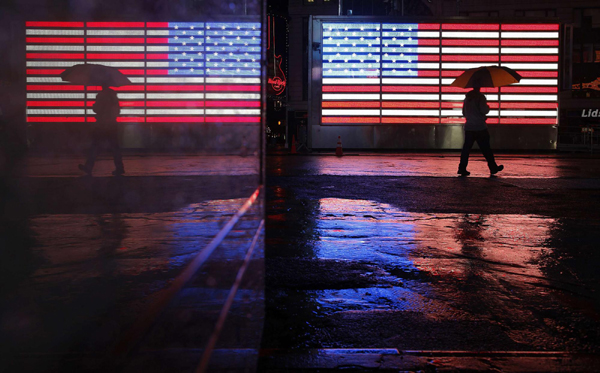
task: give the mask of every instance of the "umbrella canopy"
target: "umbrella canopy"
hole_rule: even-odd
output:
[[[78,64],[68,68],[60,74],[62,80],[77,84],[92,86],[105,86],[118,87],[131,84],[131,81],[117,69],[109,66],[94,64]]]
[[[464,72],[458,77],[455,80],[451,85],[452,86],[464,88],[487,87],[500,87],[520,82],[521,76],[516,72],[509,68],[501,66],[484,66],[477,68],[469,69]]]

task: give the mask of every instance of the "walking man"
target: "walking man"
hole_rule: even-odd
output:
[[[487,118],[486,114],[490,111],[486,98],[481,92],[479,87],[475,87],[472,91],[468,92],[464,100],[462,112],[466,120],[464,128],[465,135],[465,139],[461,154],[459,167],[457,173],[462,176],[467,176],[471,174],[467,169],[470,151],[474,143],[477,142],[487,162],[491,176],[503,170],[504,166],[496,164],[494,156],[490,146],[490,137],[486,123]]]
[[[125,173],[121,152],[118,141],[118,133],[117,118],[120,113],[120,107],[118,98],[116,92],[104,84],[102,91],[97,94],[93,109],[96,114],[96,122],[92,127],[92,141],[85,164],[85,165],[80,164],[79,169],[91,176],[99,148],[105,144],[113,153],[115,169],[112,173],[115,176],[119,176]]]

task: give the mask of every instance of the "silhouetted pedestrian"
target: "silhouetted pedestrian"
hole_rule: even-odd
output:
[[[486,123],[487,118],[486,114],[490,111],[486,97],[480,92],[480,88],[474,87],[472,91],[468,92],[464,100],[462,112],[466,119],[466,122],[464,127],[465,139],[461,154],[459,167],[457,173],[462,176],[467,176],[471,173],[467,169],[470,151],[474,143],[477,142],[487,162],[491,174],[493,175],[502,170],[504,166],[496,164],[494,156],[490,146],[490,137]]]
[[[120,113],[120,107],[118,98],[115,91],[105,85],[97,95],[96,100],[93,106],[93,110],[96,114],[96,123],[92,125],[91,136],[92,134],[91,145],[87,157],[85,165],[80,164],[78,168],[90,176],[94,166],[98,151],[101,146],[106,145],[113,153],[115,168],[112,175],[119,176],[125,173],[120,147],[118,141],[118,133],[117,118]]]

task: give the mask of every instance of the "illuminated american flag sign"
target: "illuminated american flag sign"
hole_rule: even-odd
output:
[[[27,122],[94,122],[95,118],[91,107],[101,87],[86,87],[62,82],[59,74],[67,67],[82,63],[95,63],[116,67],[132,80],[132,85],[116,88],[121,104],[120,122],[159,123],[259,123],[261,95],[261,24],[254,22],[34,22],[26,22],[27,44]]]
[[[349,124],[464,124],[461,109],[466,90],[449,86],[466,69],[488,65],[500,65],[515,69],[523,78],[519,84],[500,88],[484,88],[491,110],[488,116],[488,123],[514,125],[557,125],[558,104],[558,68],[559,24],[551,24],[366,23],[323,22],[322,100],[321,120],[324,125]]]

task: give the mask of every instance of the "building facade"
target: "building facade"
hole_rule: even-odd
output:
[[[352,126],[344,130],[339,126],[324,125],[318,108],[323,97],[312,75],[319,73],[323,66],[315,63],[315,43],[320,36],[314,33],[315,25],[325,20],[342,20],[350,22],[359,22],[367,20],[384,20],[406,23],[426,22],[540,24],[559,24],[559,59],[556,64],[556,95],[558,104],[556,125],[542,129],[537,125],[527,125],[525,120],[521,125],[502,129],[501,123],[490,123],[490,128],[497,148],[512,149],[555,149],[581,141],[582,128],[597,125],[597,118],[593,116],[594,110],[600,106],[598,85],[600,73],[600,7],[595,1],[556,1],[552,2],[540,1],[528,2],[508,1],[500,3],[489,1],[438,1],[434,0],[374,1],[360,1],[292,0],[288,3],[290,33],[288,97],[287,110],[289,126],[312,148],[335,148],[337,136],[342,135],[345,147],[410,149],[421,148],[454,149],[460,147],[462,140],[462,126],[429,128],[420,124],[410,127],[398,125],[388,126],[384,131],[382,126]]]

